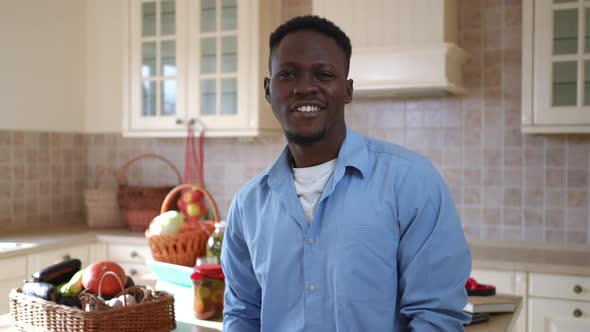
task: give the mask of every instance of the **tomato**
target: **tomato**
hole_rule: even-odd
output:
[[[99,287],[101,279],[104,273],[108,271],[114,272],[120,279],[121,283],[112,275],[106,275],[102,281],[101,294],[108,296],[113,296],[122,291],[121,284],[125,285],[126,277],[124,269],[117,263],[110,261],[100,261],[90,265],[84,270],[83,275],[82,283],[85,289],[92,293],[97,294],[99,293]]]

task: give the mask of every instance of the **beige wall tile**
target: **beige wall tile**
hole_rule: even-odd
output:
[[[12,135],[11,131],[5,130],[0,130],[0,147],[7,147],[12,146]]]

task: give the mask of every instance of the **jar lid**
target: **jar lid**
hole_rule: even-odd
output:
[[[226,227],[226,221],[219,221],[214,224],[215,229],[220,229],[218,230],[224,231]]]
[[[194,271],[191,275],[191,279],[194,281],[198,281],[205,277],[219,279],[224,279],[224,275],[220,264],[203,264],[205,265],[195,266]]]

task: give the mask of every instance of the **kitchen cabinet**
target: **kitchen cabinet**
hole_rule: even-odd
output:
[[[256,136],[279,131],[279,125],[264,98],[263,79],[268,67],[268,38],[272,30],[279,24],[280,15],[279,1],[267,0],[238,1],[234,0],[125,0],[123,9],[124,27],[124,55],[123,128],[125,136],[186,136],[186,124],[194,124],[198,129],[205,128],[206,136]]]
[[[537,298],[531,297],[528,302],[529,312],[529,320],[530,332],[546,331],[557,332],[585,332],[590,331],[590,303],[586,302],[568,301],[551,299]]]
[[[27,255],[27,275],[30,276],[35,272],[48,266],[56,262],[64,259],[77,258],[81,260],[83,266],[90,264],[90,248],[88,244],[84,245],[66,246],[62,248],[48,250],[38,253]]]
[[[111,236],[99,235],[97,245],[103,256],[101,259],[106,260],[111,260],[121,265],[128,275],[131,276],[136,284],[141,285],[155,286],[156,281],[156,277],[146,264],[146,260],[151,258],[151,252],[145,238],[118,236]]]
[[[590,277],[576,276],[565,276],[549,274],[531,273],[529,276],[529,287],[528,291],[529,295],[528,305],[529,311],[529,331],[565,331],[569,332],[580,331],[590,331]]]
[[[22,284],[27,277],[26,273],[27,269],[26,267],[27,261],[23,255],[18,257],[0,259],[0,295],[2,298],[0,301],[0,315],[9,312],[9,306],[8,295],[10,290]]]
[[[523,0],[522,98],[522,131],[530,133],[590,133],[590,2],[581,0]]]
[[[526,332],[526,318],[527,308],[526,304],[527,280],[527,274],[524,272],[504,271],[480,269],[476,269],[471,272],[471,277],[475,278],[479,283],[486,284],[491,284],[495,286],[497,293],[523,296],[522,297],[521,309],[513,330],[515,332]]]

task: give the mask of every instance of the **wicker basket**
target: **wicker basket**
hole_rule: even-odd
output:
[[[151,297],[138,304],[106,310],[86,312],[78,308],[70,307],[23,294],[20,289],[13,289],[9,296],[10,313],[13,326],[22,331],[73,332],[102,332],[106,331],[133,332],[153,331],[158,332],[171,331],[176,328],[174,306],[174,298],[166,292],[150,291]]]
[[[184,189],[200,190],[207,199],[212,210],[214,218],[214,221],[208,221],[192,223],[190,230],[184,230],[178,234],[168,235],[158,235],[150,234],[148,229],[145,233],[154,260],[162,262],[192,267],[195,263],[197,257],[205,256],[206,250],[206,244],[208,237],[214,232],[214,223],[219,221],[219,214],[217,205],[210,193],[205,189],[199,185],[181,184],[169,192],[164,201],[161,208],[161,214],[174,208],[177,198]]]
[[[120,210],[117,201],[117,190],[113,188],[113,189],[102,188],[102,180],[104,180],[105,176],[109,175],[116,179],[116,170],[109,168],[103,168],[98,172],[94,189],[86,189],[84,194],[86,217],[86,221],[89,228],[117,228],[124,227],[125,225],[122,220]]]
[[[121,168],[117,177],[118,187],[117,197],[123,220],[127,225],[130,231],[142,232],[146,230],[153,218],[159,215],[161,205],[168,192],[174,188],[169,186],[163,187],[132,186],[124,184],[127,168],[137,161],[146,158],[154,158],[159,159],[168,165],[174,172],[178,179],[178,183],[182,182],[180,173],[176,167],[167,159],[157,154],[149,153],[139,155],[126,162]]]

